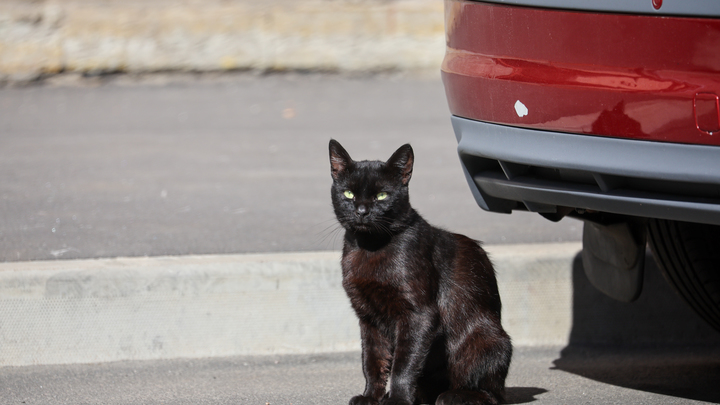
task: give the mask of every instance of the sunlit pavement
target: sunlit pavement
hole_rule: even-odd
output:
[[[0,368],[0,396],[6,404],[227,404],[302,404],[333,405],[344,404],[364,388],[359,353],[293,356],[238,357],[209,359],[124,362],[89,365],[55,366],[35,366],[15,368]],[[704,352],[630,351],[546,348],[516,348],[507,385],[507,399],[509,403],[566,404],[682,404],[716,402],[720,400],[720,389],[716,386],[718,362]]]

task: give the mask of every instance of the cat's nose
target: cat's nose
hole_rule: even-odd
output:
[[[365,205],[360,205],[356,208],[356,212],[358,216],[363,217],[367,215],[368,213],[367,209]]]

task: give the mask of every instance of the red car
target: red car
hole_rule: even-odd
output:
[[[646,245],[648,241],[660,266],[681,296],[713,327],[720,328],[720,0],[619,0],[609,1],[559,0],[445,1],[447,50],[441,69],[461,161],[471,190],[480,207],[492,212],[532,211],[555,222],[567,216],[584,220],[583,267],[591,282],[603,292],[621,301],[633,301],[641,293]]]

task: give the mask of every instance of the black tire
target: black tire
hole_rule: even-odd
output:
[[[667,220],[651,219],[648,224],[648,238],[655,258],[668,281],[697,314],[716,330],[720,331],[720,226]]]

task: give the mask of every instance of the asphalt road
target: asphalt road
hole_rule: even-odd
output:
[[[0,368],[0,403],[5,404],[49,405],[64,404],[170,404],[339,405],[346,404],[349,398],[361,392],[364,387],[359,352],[321,355],[246,357],[186,360],[125,362],[90,365],[44,366]],[[507,401],[513,404],[678,404],[711,403],[720,401],[720,365],[716,351],[712,357],[705,351],[684,351],[651,350],[625,352],[614,350],[571,348],[520,348],[515,351],[507,384]]]
[[[581,223],[570,218],[555,224],[529,212],[504,215],[486,213],[477,207],[468,189],[456,155],[456,144],[440,78],[384,77],[348,77],[328,75],[269,75],[239,74],[215,77],[157,76],[135,80],[122,77],[104,82],[87,81],[0,90],[0,261],[197,254],[326,250],[339,249],[341,236],[330,206],[327,144],[330,137],[339,140],[355,159],[387,159],[397,147],[409,141],[415,149],[416,163],[411,187],[411,202],[432,223],[489,243],[512,243],[572,241],[581,239]]]
[[[244,74],[207,78],[152,76],[138,81],[120,77],[101,84],[87,82],[0,89],[0,261],[163,255],[323,250],[338,249],[340,236],[330,208],[327,142],[331,137],[340,140],[356,159],[385,159],[400,145],[409,141],[415,149],[416,165],[411,186],[411,201],[430,222],[490,243],[579,241],[582,224],[569,219],[554,224],[528,212],[503,215],[485,213],[475,206],[460,169],[440,79],[434,78],[291,75],[259,76]],[[508,382],[510,403],[567,404],[678,404],[720,401],[720,354],[712,334],[684,307],[673,304],[668,287],[656,271],[653,285],[662,285],[630,306],[610,301],[585,284],[574,286],[572,345],[564,348],[517,348]],[[363,388],[358,352],[315,356],[249,357],[0,368],[0,404],[343,404]],[[711,336],[694,346],[687,344],[686,337]],[[598,340],[609,346],[584,347],[575,343]]]

